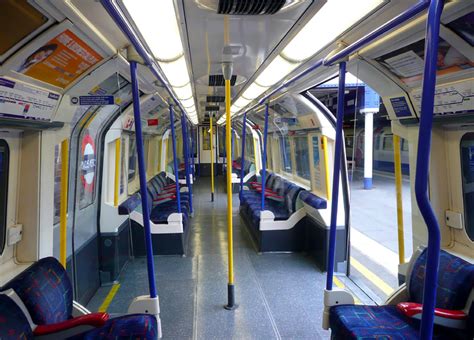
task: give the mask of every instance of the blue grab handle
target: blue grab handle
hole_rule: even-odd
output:
[[[242,199],[243,185],[244,173],[245,153],[246,133],[246,128],[247,112],[245,112],[243,118],[242,138],[242,146],[241,165],[240,183],[240,187],[239,198]]]
[[[441,15],[443,10],[444,4],[444,0],[432,0],[429,7],[428,16],[426,27],[425,50],[425,61],[423,77],[421,107],[421,115],[419,129],[417,158],[415,184],[415,194],[419,209],[427,226],[428,232],[428,244],[423,299],[423,307],[420,332],[420,338],[428,340],[432,338],[434,317],[434,310],[436,302],[436,291],[438,279],[438,269],[440,253],[440,230],[438,222],[430,203],[428,193],[429,170],[432,126],[433,118],[437,65],[439,35]]]
[[[170,126],[171,132],[172,143],[173,157],[173,164],[175,177],[176,189],[176,193],[177,203],[178,213],[182,213],[181,204],[180,194],[179,177],[179,172],[177,160],[176,139],[175,129],[174,122],[174,113],[173,106],[169,105]]]
[[[183,156],[185,165],[185,169],[186,183],[188,189],[189,195],[189,208],[191,214],[193,212],[192,193],[192,186],[190,182],[190,170],[189,159],[190,153],[188,145],[187,127],[185,114],[183,113],[181,117],[181,121],[183,137]]]
[[[269,106],[268,102],[265,106],[265,116],[264,129],[263,144],[262,165],[262,181],[261,202],[261,211],[265,211],[265,193],[266,185],[265,187],[266,175],[266,165],[267,145],[268,123]]]
[[[138,157],[138,164],[140,187],[140,191],[142,206],[143,221],[145,242],[147,261],[147,267],[150,295],[151,299],[157,297],[157,292],[155,282],[154,262],[152,246],[150,219],[150,213],[148,203],[147,184],[143,140],[141,120],[140,109],[140,99],[138,82],[137,77],[137,63],[131,60],[130,65],[131,80],[133,101],[133,108],[135,124],[136,140],[136,146]]]
[[[342,153],[342,134],[344,115],[345,93],[345,84],[346,62],[341,62],[339,65],[339,77],[337,111],[336,135],[335,140],[334,164],[331,209],[330,228],[329,244],[327,268],[326,289],[331,291],[333,287],[333,280],[335,257],[336,234],[339,196],[340,173]]]

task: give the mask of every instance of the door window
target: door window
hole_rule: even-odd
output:
[[[474,241],[474,209],[471,208],[474,207],[474,133],[467,133],[461,140],[461,165],[462,177],[463,195],[464,205],[465,227],[467,234],[472,241]]]
[[[7,212],[8,186],[9,155],[9,151],[8,144],[4,140],[0,140],[0,256],[4,250],[6,236]]]

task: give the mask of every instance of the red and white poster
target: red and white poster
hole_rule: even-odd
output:
[[[100,55],[69,30],[66,30],[49,41],[26,58],[16,72],[18,72],[39,80],[62,88],[66,87],[88,69],[103,59]]]
[[[93,140],[90,135],[85,135],[82,141],[81,153],[82,151],[81,172],[81,181],[83,185],[85,191],[92,193],[94,188],[95,177],[96,169],[96,158],[95,145]]]

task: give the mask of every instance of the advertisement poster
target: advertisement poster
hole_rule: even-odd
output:
[[[424,39],[375,59],[398,77],[406,84],[416,83],[421,80],[424,66]],[[440,38],[439,41],[437,67],[437,76],[454,73],[466,69],[470,69],[474,67],[474,63],[470,62],[469,59],[452,46],[446,41]]]
[[[72,82],[92,66],[104,59],[96,52],[69,30],[66,30],[35,51],[23,61],[17,72],[41,81],[63,88],[65,88]]]
[[[4,78],[0,78],[0,110],[1,114],[11,115],[46,120],[50,120],[56,109],[59,103],[60,95],[56,93],[49,92],[23,83]]]
[[[209,133],[207,128],[205,127],[202,128],[203,142],[202,149],[205,150],[209,150],[211,149],[210,142],[210,133]]]

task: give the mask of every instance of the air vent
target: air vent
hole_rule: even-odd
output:
[[[274,14],[281,10],[285,4],[287,0],[260,0],[256,1],[246,0],[219,0],[217,12],[218,14],[235,15],[269,15]]]
[[[213,112],[221,110],[220,109],[220,107],[218,106],[206,106],[205,109],[205,111],[209,112]]]
[[[218,74],[214,75],[209,75],[209,86],[225,86],[224,78],[222,74]],[[231,86],[234,86],[236,82],[237,78],[237,76],[236,75],[232,75],[231,80]]]
[[[207,96],[206,101],[209,103],[216,103],[225,102],[225,96]]]
[[[243,54],[243,49],[241,45],[227,45],[223,47],[222,53],[223,55],[240,56]]]

